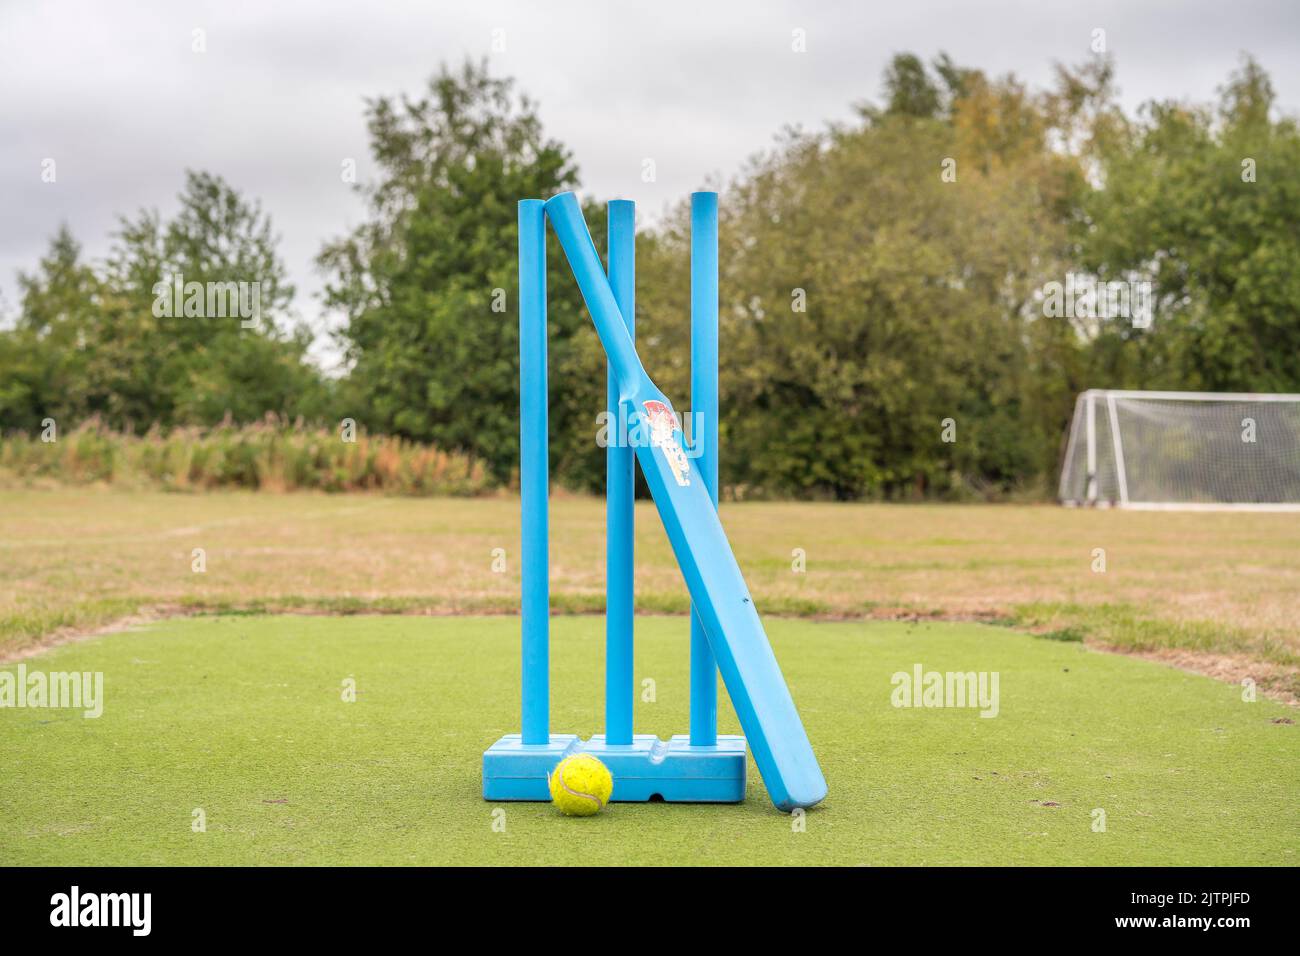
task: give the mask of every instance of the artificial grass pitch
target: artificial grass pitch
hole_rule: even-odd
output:
[[[748,799],[737,805],[615,804],[591,819],[565,818],[548,804],[488,804],[481,799],[481,753],[500,734],[518,730],[518,618],[230,617],[180,619],[64,646],[23,662],[30,671],[103,671],[105,712],[96,720],[71,710],[0,708],[0,864],[1295,864],[1300,861],[1300,752],[1293,710],[1269,701],[1243,702],[1240,688],[1150,663],[973,624],[838,623],[770,619],[765,623],[830,785],[829,798],[800,821],[773,810],[751,761]],[[688,619],[638,617],[636,732],[668,735],[687,730]],[[585,736],[602,730],[603,618],[570,616],[552,622],[552,728]],[[896,707],[892,674],[923,671],[998,672],[998,716],[981,718],[979,708]],[[723,704],[720,731],[739,732],[732,710]],[[355,681],[355,702],[344,701],[348,680]]]

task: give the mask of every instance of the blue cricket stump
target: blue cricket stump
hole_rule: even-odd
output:
[[[594,754],[608,766],[615,781],[611,801],[738,802],[745,798],[747,746],[744,736],[717,736],[717,667],[698,615],[692,610],[690,629],[690,733],[666,740],[633,732],[634,672],[634,519],[635,455],[622,426],[635,415],[632,407],[622,409],[612,361],[608,373],[607,400],[611,439],[607,449],[607,568],[605,732],[584,742],[577,735],[549,733],[549,614],[545,210],[541,200],[522,200],[519,205],[519,256],[522,560],[522,734],[506,734],[483,754],[483,795],[489,801],[550,801],[548,775],[564,757],[581,752]],[[718,463],[718,237],[716,192],[699,192],[692,195],[691,283],[692,315],[692,442],[699,452],[698,465],[716,509]],[[618,199],[608,205],[608,281],[630,337],[635,335],[635,205]]]

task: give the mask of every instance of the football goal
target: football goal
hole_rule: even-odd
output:
[[[1077,398],[1061,474],[1059,496],[1066,505],[1092,505],[1151,510],[1206,510],[1223,509],[1300,511],[1300,394],[1274,394],[1088,390]]]

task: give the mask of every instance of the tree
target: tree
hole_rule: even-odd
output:
[[[216,176],[188,172],[178,214],[166,223],[152,210],[121,221],[110,257],[99,273],[81,261],[79,246],[65,228],[59,231],[35,273],[20,276],[21,303],[14,331],[0,335],[0,426],[33,429],[48,415],[68,426],[96,415],[114,427],[144,429],[151,425],[212,424],[228,416],[238,421],[251,421],[270,413],[316,417],[323,410],[326,390],[317,370],[305,360],[311,336],[304,327],[288,328],[291,294],[269,217]],[[235,297],[214,311],[207,289],[243,282],[249,318],[258,304],[255,327],[246,328]],[[196,315],[176,307],[170,290],[182,280],[202,288]]]
[[[899,57],[886,80],[890,110],[863,109],[864,124],[814,134],[793,132],[731,183],[721,204],[722,478],[740,492],[844,499],[1003,491],[1037,480],[1055,464],[1057,435],[1069,408],[1055,367],[1076,349],[1065,330],[1049,329],[1031,315],[1034,291],[1062,270],[1068,246],[1065,194],[1075,180],[1069,159],[1051,156],[1041,104],[1012,81],[995,82],[943,60],[952,100],[924,92],[918,59]],[[670,395],[686,395],[689,303],[686,282],[689,214],[683,205],[642,253],[639,338],[657,358],[652,373]],[[943,160],[952,157],[960,171],[955,183],[940,178]],[[1065,411],[1042,413],[1037,404],[1048,396]],[[954,420],[957,442],[943,441],[945,418]],[[1049,346],[1041,357],[1030,350],[1038,341]]]
[[[931,78],[923,62],[915,54],[896,54],[885,71],[884,82],[885,92],[888,103],[887,113],[891,115],[933,120],[939,115],[941,106],[940,91]]]
[[[1157,308],[1151,329],[1141,331],[1116,323],[1100,330],[1092,347],[1096,386],[1202,390],[1295,391],[1300,383],[1300,241],[1293,224],[1300,215],[1300,186],[1293,172],[1300,163],[1300,133],[1293,118],[1272,119],[1273,90],[1265,72],[1248,58],[1223,88],[1217,109],[1174,102],[1149,103],[1101,151],[1101,185],[1083,198],[1077,238],[1085,267],[1103,277],[1139,279],[1153,283]]]
[[[167,423],[215,423],[228,415],[236,421],[250,421],[272,412],[287,417],[319,414],[322,392],[319,374],[305,360],[311,337],[304,326],[292,326],[289,311],[293,296],[271,221],[257,202],[247,200],[220,178],[204,173],[188,173],[179,213],[165,224],[152,210],[123,221],[106,270],[116,297],[107,307],[112,338],[103,342],[104,373],[120,406],[115,417]],[[168,287],[181,280],[210,288],[227,283],[245,283],[247,315],[205,315],[196,317],[158,306]]]
[[[444,66],[418,98],[384,96],[368,103],[367,120],[379,180],[361,188],[370,208],[370,220],[351,234],[324,247],[318,262],[331,274],[326,301],[347,317],[341,337],[352,365],[346,390],[372,428],[472,452],[505,481],[518,465],[517,201],[527,197],[543,198],[576,185],[577,172],[565,147],[544,133],[533,102],[515,93],[513,81],[490,76],[486,64],[467,62],[456,72]],[[552,456],[557,476],[588,487],[600,480],[595,414],[604,405],[599,348],[557,245],[550,244],[549,306]],[[603,219],[590,222],[595,235]]]
[[[66,423],[95,412],[97,398],[86,376],[90,358],[86,333],[103,300],[102,283],[81,257],[81,248],[66,226],[60,227],[34,273],[18,273],[21,306],[13,331],[0,335],[0,423],[34,430],[46,416]]]

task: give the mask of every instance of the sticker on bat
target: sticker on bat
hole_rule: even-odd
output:
[[[674,435],[677,425],[674,413],[665,403],[655,400],[643,402],[650,429],[650,441],[652,446],[661,448],[678,486],[689,486],[690,469],[687,457],[679,442],[675,440]]]

